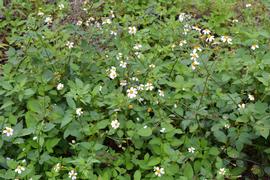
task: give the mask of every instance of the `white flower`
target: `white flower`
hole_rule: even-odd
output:
[[[39,137],[35,136],[34,135],[33,140],[37,140],[37,138]]]
[[[50,15],[46,17],[44,21],[46,24],[51,24],[53,22],[52,19],[51,15]]]
[[[177,108],[178,107],[177,104],[174,104],[174,108]]]
[[[131,87],[131,88],[127,90],[127,96],[132,99],[133,97],[134,99],[137,95],[137,89],[133,87]]]
[[[196,68],[196,66],[200,64],[199,62],[195,60],[195,61],[192,62],[191,65],[192,70],[195,70]]]
[[[230,127],[230,124],[226,124],[223,126],[227,129],[231,128]]]
[[[83,114],[82,108],[78,108],[76,109],[76,113],[79,117],[80,116]]]
[[[248,97],[250,101],[254,101],[255,99],[253,95],[249,94],[248,93]]]
[[[64,9],[64,3],[63,5],[62,3],[58,5],[58,7],[60,10]]]
[[[66,46],[70,49],[74,47],[74,42],[67,41]]]
[[[59,163],[58,163],[54,166],[53,170],[56,172],[59,172],[61,168],[61,164]]]
[[[16,173],[21,174],[24,170],[25,172],[25,167],[18,165],[15,170]]]
[[[117,61],[118,60],[122,58],[123,54],[122,53],[118,53],[116,56]]]
[[[75,170],[71,170],[69,173],[69,178],[73,179],[71,180],[76,180],[77,176],[76,178],[77,174]]]
[[[243,103],[239,104],[238,105],[239,109],[244,109],[245,108],[245,104]]]
[[[135,34],[136,34],[137,30],[135,26],[131,26],[133,27],[128,27],[128,33],[132,35]]]
[[[111,30],[110,33],[112,35],[117,36],[117,32]]]
[[[197,46],[194,46],[193,51],[193,53],[197,53],[195,52],[200,51],[201,53],[202,50],[200,46],[199,45],[195,45]]]
[[[150,68],[155,68],[155,65],[154,64],[150,64],[149,67]]]
[[[226,43],[231,44],[232,44],[232,39],[228,36],[221,36],[221,41],[224,43],[228,42]]]
[[[179,21],[182,22],[185,20],[186,14],[187,13],[181,13],[178,18]]]
[[[60,83],[59,82],[56,88],[56,89],[60,91],[61,90],[64,88],[64,84]]]
[[[139,98],[138,100],[139,102],[143,102],[145,100],[143,98]]]
[[[137,90],[141,91],[144,90],[144,86],[145,85],[141,84],[137,86]]]
[[[136,77],[132,77],[131,80],[134,81],[138,81],[140,80]]]
[[[90,16],[88,20],[92,22],[95,21],[95,18],[91,17]]]
[[[251,4],[246,4],[246,8],[248,8],[252,6]]]
[[[205,29],[202,31],[204,35],[208,35],[212,32],[208,29]]]
[[[80,20],[78,20],[76,24],[77,26],[81,26],[83,22]]]
[[[125,68],[127,67],[127,62],[121,61],[120,62],[120,67]]]
[[[110,70],[109,76],[111,79],[115,79],[117,76],[116,69],[113,65]]]
[[[171,47],[173,49],[177,46],[174,44],[172,44]]]
[[[111,10],[110,13],[112,18],[115,18],[114,11]]]
[[[232,22],[234,23],[238,23],[239,22],[238,19],[233,19]]]
[[[152,83],[148,82],[147,84],[146,82],[145,89],[146,90],[150,90],[151,92],[154,88],[154,85],[153,87]]]
[[[188,152],[193,153],[195,152],[195,148],[193,147],[189,147],[188,150]]]
[[[111,24],[112,23],[111,19],[108,18],[106,19],[101,23],[104,24]]]
[[[140,59],[142,55],[142,53],[140,52],[136,52],[134,53],[137,57],[138,58]]]
[[[191,54],[190,52],[191,60],[195,60],[200,57],[199,56],[196,52],[195,52],[193,51]]]
[[[159,130],[161,131],[159,132],[164,133],[166,129],[166,128],[163,128]]]
[[[158,167],[154,167],[154,171],[156,176],[160,177],[164,174],[165,174],[164,168]]]
[[[115,129],[119,128],[120,124],[118,120],[116,119],[117,120],[113,120],[111,123],[112,128]]]
[[[120,86],[126,86],[127,85],[127,81],[125,80],[121,80],[120,82]]]
[[[164,91],[160,90],[158,90],[159,94],[159,96],[164,97]]]
[[[251,47],[252,50],[254,50],[260,47],[256,44],[253,44]]]
[[[148,126],[146,125],[142,128],[146,129]]]
[[[71,142],[73,144],[77,143],[75,142],[77,141],[73,139]]]
[[[192,29],[197,31],[201,31],[201,29],[197,26],[192,26]]]
[[[2,133],[9,137],[10,136],[12,136],[14,131],[13,129],[9,127],[5,127],[5,128]]]
[[[187,41],[185,40],[181,40],[179,44],[180,48],[181,47],[185,44],[187,44]]]
[[[214,39],[214,36],[210,35],[208,35],[206,39],[206,42],[212,43],[210,42],[214,41],[215,37]]]
[[[40,12],[39,10],[37,15],[39,16],[43,16],[45,14],[41,11]]]
[[[226,171],[225,168],[220,168],[218,173],[221,175],[225,175]]]
[[[142,45],[140,44],[135,44],[133,48],[133,49],[138,50],[142,48]]]

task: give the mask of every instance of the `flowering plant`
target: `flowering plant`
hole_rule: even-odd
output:
[[[236,179],[240,177],[252,177],[261,178],[270,176],[270,159],[269,136],[270,125],[269,94],[270,59],[269,46],[270,33],[269,28],[270,23],[266,9],[270,7],[267,1],[245,4],[241,1],[184,1],[180,0],[170,1],[158,0],[154,1],[128,0],[88,1],[34,1],[14,0],[3,3],[0,13],[0,56],[1,60],[0,73],[0,167],[0,179],[89,179],[93,180],[104,179],[162,179],[166,180],[211,179]]]

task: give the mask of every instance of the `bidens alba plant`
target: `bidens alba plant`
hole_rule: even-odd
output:
[[[0,146],[0,179],[77,179],[104,180],[117,179],[121,180],[160,179],[164,180],[215,179],[228,179],[247,178],[263,179],[270,176],[269,119],[270,62],[269,43],[270,35],[266,1],[247,4],[236,1],[225,1],[217,0],[210,3],[199,1],[126,1],[64,1],[31,1],[15,0],[4,2],[5,7],[0,12],[0,65],[0,129],[1,133]]]

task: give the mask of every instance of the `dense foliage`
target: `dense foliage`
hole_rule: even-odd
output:
[[[71,1],[14,0],[0,2],[0,56],[1,60],[0,73],[0,175],[1,179],[88,179],[95,180],[162,179],[166,180],[213,179],[235,179],[243,177],[254,179],[270,176],[270,145],[269,141],[270,119],[269,101],[270,97],[270,54],[269,50],[270,28],[269,11],[270,5],[269,1],[211,0],[155,0],[149,1],[141,0]]]

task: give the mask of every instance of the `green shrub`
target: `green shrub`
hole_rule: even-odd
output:
[[[0,167],[0,179],[89,179],[93,180],[162,179],[166,180],[213,179],[232,179],[253,177],[260,178],[270,176],[270,149],[269,145],[270,115],[269,107],[270,91],[269,16],[269,3],[265,1],[250,4],[231,0],[227,1],[217,0],[193,1],[177,0],[173,1],[161,0],[151,1],[133,0],[84,1],[63,1],[16,0],[1,2],[0,27],[1,72],[0,81]]]

